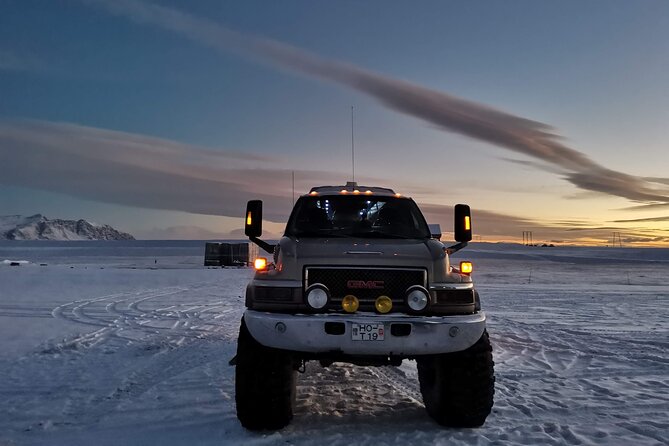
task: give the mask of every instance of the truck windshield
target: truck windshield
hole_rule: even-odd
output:
[[[336,195],[332,196],[315,196],[301,197],[297,202],[286,229],[286,235],[301,237],[345,237],[422,239],[430,237],[430,232],[424,218],[415,203],[411,199],[382,196],[351,196]]]

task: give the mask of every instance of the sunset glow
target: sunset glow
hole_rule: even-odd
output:
[[[531,231],[536,244],[609,246],[616,237],[623,246],[669,246],[669,132],[666,123],[669,118],[669,35],[667,2],[593,2],[502,2],[478,3],[428,2],[418,9],[409,2],[335,2],[330,4],[204,1],[199,3],[98,0],[66,3],[14,2],[0,17],[0,159],[0,215],[41,213],[54,218],[82,218],[105,222],[143,238],[241,238],[246,199],[265,201],[266,237],[280,237],[294,198],[319,185],[343,186],[354,177],[361,189],[342,189],[341,193],[368,194],[367,186],[390,187],[417,201],[430,223],[440,223],[445,238],[452,235],[452,205],[465,202],[471,206],[474,241],[523,243],[523,231]]]

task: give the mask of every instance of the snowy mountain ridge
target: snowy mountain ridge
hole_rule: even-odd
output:
[[[100,225],[91,223],[83,219],[75,220],[49,219],[41,214],[36,214],[26,217],[19,215],[0,216],[0,240],[55,240],[59,241],[74,240],[135,240],[132,235],[119,231],[108,225]]]

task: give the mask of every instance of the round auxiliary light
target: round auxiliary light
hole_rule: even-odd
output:
[[[352,295],[347,295],[343,298],[342,303],[342,307],[345,311],[349,313],[353,313],[357,311],[359,306],[359,302],[358,298]]]
[[[421,311],[425,309],[428,305],[429,301],[429,295],[426,289],[420,286],[412,286],[407,291],[407,305],[414,311]]]
[[[324,285],[320,284],[315,284],[308,288],[306,296],[306,300],[308,305],[314,309],[320,309],[324,308],[327,304],[329,299],[329,294],[327,289]]]
[[[375,307],[378,312],[384,314],[389,312],[392,308],[392,301],[388,296],[382,295],[377,298],[375,302]]]

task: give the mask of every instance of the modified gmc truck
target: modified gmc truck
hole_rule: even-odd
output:
[[[494,375],[491,345],[485,327],[486,319],[471,278],[472,263],[463,261],[458,266],[451,264],[449,255],[465,246],[472,237],[470,208],[465,205],[455,205],[455,244],[447,247],[440,241],[441,233],[431,230],[415,202],[387,188],[359,186],[351,181],[344,186],[318,186],[298,199],[288,221],[284,235],[275,246],[262,240],[262,201],[249,201],[245,218],[245,233],[251,240],[273,256],[272,262],[260,257],[255,263],[256,272],[246,291],[246,310],[241,321],[236,358],[236,401],[237,415],[242,425],[251,430],[280,429],[289,423],[293,416],[297,370],[303,370],[306,361],[317,361],[325,367],[337,361],[367,366],[400,365],[403,359],[416,360],[421,393],[428,414],[440,425],[454,427],[476,427],[483,424],[493,405]]]

